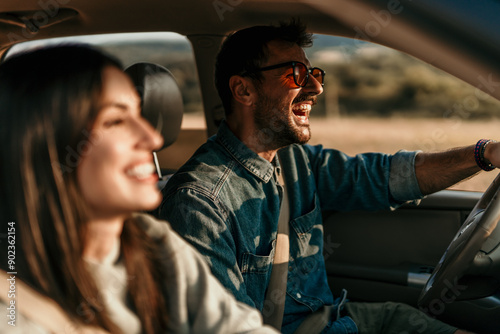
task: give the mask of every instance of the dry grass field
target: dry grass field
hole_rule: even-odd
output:
[[[310,144],[322,144],[326,147],[333,147],[351,155],[363,152],[377,152],[394,153],[400,149],[431,151],[436,151],[473,144],[480,138],[499,138],[500,120],[470,121],[443,119],[414,119],[392,118],[387,119],[377,118],[339,118],[335,119],[311,119],[312,137]],[[475,191],[484,191],[497,174],[499,172],[493,171],[488,173],[484,172],[453,187],[455,189],[459,189]]]
[[[468,121],[460,119],[443,119],[435,118],[431,119],[377,118],[355,118],[342,117],[329,119],[321,118],[311,118],[312,135],[311,144],[322,144],[326,147],[332,147],[343,151],[350,155],[365,152],[378,152],[393,153],[401,149],[413,150],[434,151],[473,144],[480,138],[499,138],[500,120]],[[182,152],[184,156],[189,155],[203,142],[204,138],[193,139],[192,130],[180,135],[181,142],[161,152],[160,159],[162,166],[167,165],[175,168],[183,163],[182,159],[175,161],[171,158]],[[453,189],[460,189],[474,191],[484,191],[497,174],[499,172],[493,171],[488,173],[484,172],[453,187]],[[187,114],[184,119],[183,128],[198,129],[203,129],[203,117]],[[197,130],[198,136],[202,130]]]

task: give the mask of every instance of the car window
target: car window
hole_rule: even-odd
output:
[[[495,138],[500,124],[499,112],[500,102],[459,79],[401,52],[368,42],[334,36],[316,35],[314,46],[306,51],[313,66],[320,67],[326,71],[324,91],[311,115],[312,138],[310,143],[338,149],[352,155],[365,152],[377,152],[394,153],[400,149],[434,151],[473,144],[480,138]],[[182,92],[185,113],[183,119],[182,130],[176,143],[160,152],[158,156],[162,168],[170,172],[180,167],[207,138],[201,96],[191,44],[185,37],[174,33],[133,33],[76,37],[26,42],[11,48],[5,57],[25,49],[51,43],[83,42],[92,44],[116,56],[126,67],[140,61],[152,62],[168,68],[173,74]],[[484,191],[497,174],[492,172],[480,174],[451,188],[461,190]]]
[[[203,110],[199,83],[191,45],[187,38],[175,33],[145,33],[111,34],[50,39],[33,41],[21,43],[11,48],[4,57],[7,58],[18,52],[44,45],[66,43],[88,43],[113,55],[121,61],[125,68],[137,62],[151,62],[167,68],[174,76],[181,91],[184,105],[184,114],[181,131],[177,140],[173,145],[162,150],[158,155],[160,166],[168,172],[174,171],[182,165],[206,139],[206,124],[204,120]]]
[[[351,155],[364,152],[379,152],[394,153],[400,149],[434,151],[473,144],[482,138],[496,138],[500,124],[500,102],[472,86],[452,76],[406,54],[375,44],[345,38],[317,35],[314,47],[307,52],[312,65],[323,68],[326,72],[324,91],[311,115],[312,144],[321,144],[341,150]],[[455,189],[484,191],[496,175],[496,172],[484,173],[451,188]]]

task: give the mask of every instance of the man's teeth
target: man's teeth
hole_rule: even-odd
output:
[[[143,164],[137,165],[131,168],[126,171],[127,175],[135,177],[139,179],[144,179],[150,176],[150,175],[156,171],[154,164],[150,163],[147,163]]]
[[[301,104],[293,107],[293,111],[311,112],[311,105],[309,104]]]
[[[298,104],[300,105],[293,106],[292,111],[297,118],[305,121],[306,120],[308,119],[308,116],[311,110],[311,105],[309,104]]]

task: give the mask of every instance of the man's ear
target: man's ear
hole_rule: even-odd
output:
[[[246,106],[251,106],[254,101],[254,88],[253,84],[250,79],[237,75],[233,75],[229,80],[229,86],[231,90],[233,97],[237,102]]]

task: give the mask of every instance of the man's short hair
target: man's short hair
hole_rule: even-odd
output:
[[[215,84],[217,89],[227,116],[232,113],[232,95],[229,85],[229,79],[234,75],[240,75],[247,71],[250,72],[259,68],[267,61],[268,57],[267,43],[274,40],[278,40],[296,44],[302,48],[312,46],[312,34],[307,32],[305,24],[296,19],[293,19],[286,23],[280,23],[279,26],[256,26],[240,30],[232,34],[226,39],[222,45],[216,60],[215,69]],[[261,74],[257,72],[252,75],[254,79],[261,79]]]

